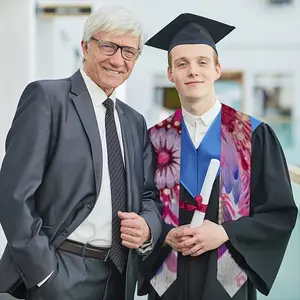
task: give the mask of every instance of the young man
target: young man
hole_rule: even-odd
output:
[[[297,215],[297,209],[294,202],[285,158],[279,143],[272,129],[264,123],[220,103],[214,91],[214,82],[222,75],[215,44],[233,30],[234,27],[191,14],[182,14],[148,41],[147,45],[168,51],[169,66],[168,77],[174,83],[179,95],[182,107],[172,115],[149,130],[150,138],[157,154],[157,166],[155,180],[163,206],[163,218],[165,222],[162,236],[153,253],[146,259],[142,271],[143,279],[140,283],[140,294],[149,294],[148,299],[179,300],[248,300],[256,299],[256,288],[265,295],[269,293],[282,261]]]
[[[115,89],[128,79],[140,54],[144,42],[140,22],[125,8],[103,7],[91,15],[86,21],[81,45],[84,58],[83,67],[67,79],[37,81],[29,84],[21,97],[6,143],[6,153],[0,174],[0,221],[6,236],[8,244],[0,262],[0,293],[9,293],[18,298],[30,300],[75,300],[79,299],[98,300],[133,300],[141,256],[151,252],[161,233],[160,201],[154,184],[155,156],[143,116],[116,98]]]

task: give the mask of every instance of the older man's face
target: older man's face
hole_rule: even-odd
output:
[[[128,35],[120,36],[113,36],[106,32],[98,32],[93,37],[89,44],[82,42],[82,48],[85,60],[84,67],[85,71],[91,79],[105,91],[108,96],[112,93],[114,89],[121,85],[130,75],[136,62],[137,58],[130,60],[124,58],[124,51],[122,57],[121,48],[118,49],[115,54],[111,55],[106,54],[106,44],[100,46],[98,41],[94,40],[95,39],[104,42],[111,42],[120,46],[127,46],[129,50],[128,55],[132,49],[132,53],[139,49],[139,37],[127,36]]]

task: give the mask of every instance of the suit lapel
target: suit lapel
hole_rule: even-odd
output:
[[[74,103],[75,107],[83,125],[87,135],[89,139],[93,160],[94,173],[97,196],[98,197],[100,190],[102,179],[102,152],[101,141],[97,122],[91,98],[89,94],[83,79],[79,70],[71,78],[72,87],[71,88],[71,98]]]
[[[128,211],[132,211],[132,188],[131,184],[132,180],[132,173],[134,161],[133,141],[130,128],[130,123],[127,117],[120,106],[120,102],[118,99],[116,102],[116,109],[118,113],[119,118],[121,127],[122,137],[124,148],[125,168],[126,172],[127,194],[128,201],[127,203],[127,207]]]

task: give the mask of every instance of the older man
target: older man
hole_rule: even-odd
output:
[[[86,299],[93,300],[108,299],[112,300],[133,299],[139,261],[151,251],[161,233],[160,205],[153,179],[155,161],[144,118],[129,106],[116,99],[115,91],[130,75],[142,49],[143,37],[140,23],[125,9],[104,7],[91,15],[86,21],[81,45],[84,58],[83,67],[69,78],[57,80],[38,81],[28,84],[22,95],[6,143],[6,153],[0,174],[0,218],[8,243],[0,263],[0,292],[9,293],[18,298],[51,300],[55,299],[66,300]]]

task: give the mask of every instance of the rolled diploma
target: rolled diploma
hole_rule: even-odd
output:
[[[211,159],[206,175],[204,181],[200,195],[202,196],[202,203],[206,205],[208,204],[212,189],[214,181],[215,181],[217,173],[220,166],[220,161],[216,159]],[[196,210],[195,209],[194,213],[190,226],[192,228],[199,227],[203,222],[205,215],[204,213]]]

